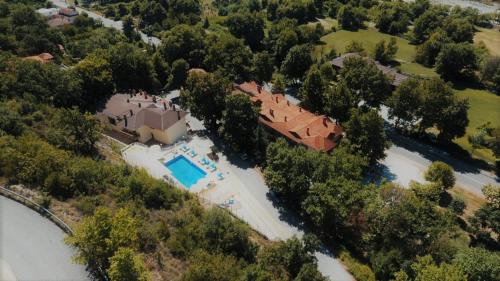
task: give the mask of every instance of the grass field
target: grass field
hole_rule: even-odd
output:
[[[495,159],[492,153],[489,149],[473,149],[471,145],[468,141],[468,135],[472,134],[477,127],[487,122],[491,122],[492,126],[500,126],[500,97],[493,94],[485,90],[467,88],[456,91],[458,97],[463,98],[468,98],[470,103],[469,117],[470,123],[468,127],[466,136],[455,140],[455,143],[470,153],[473,157],[485,160],[492,163]],[[322,52],[327,53],[333,48],[339,53],[344,53],[347,45],[354,40],[361,42],[368,54],[372,53],[376,43],[383,39],[387,41],[392,37],[387,34],[380,33],[376,28],[369,26],[368,28],[356,31],[339,30],[328,34],[320,39],[325,44],[316,46],[315,55],[320,56]],[[398,48],[396,59],[400,64],[400,69],[404,72],[430,77],[437,75],[434,69],[427,68],[417,63],[413,62],[415,51],[415,46],[410,44],[406,39],[396,37]],[[496,54],[500,55],[500,31],[480,28],[476,36],[475,41],[482,40],[492,54]],[[323,19],[321,22],[327,30],[337,26],[336,20],[330,19]]]
[[[319,56],[321,52],[328,53],[333,48],[339,53],[344,53],[347,45],[354,40],[361,42],[369,55],[372,54],[376,44],[380,41],[384,39],[387,41],[393,36],[379,32],[376,28],[372,27],[355,31],[340,30],[328,34],[321,38],[321,41],[325,43],[325,45],[320,45],[316,47],[315,53]],[[414,62],[415,46],[410,44],[409,41],[400,37],[395,37],[397,41],[398,51],[396,54],[396,60],[401,64],[400,67],[401,71],[405,72],[429,77],[437,75],[434,70],[423,66]],[[327,27],[336,26],[336,22],[333,20],[323,20],[323,24]]]
[[[476,33],[474,38],[474,42],[477,44],[482,41],[486,47],[490,52],[491,55],[500,56],[500,28],[496,27],[498,28],[490,29],[482,28],[478,28],[479,32]]]
[[[485,90],[479,90],[467,88],[467,89],[457,91],[457,95],[461,98],[468,98],[470,103],[469,116],[470,122],[467,128],[466,136],[455,140],[456,143],[473,155],[471,156],[493,162],[495,158],[489,149],[473,149],[467,138],[467,137],[474,132],[477,127],[487,122],[491,122],[493,127],[500,126],[500,97]]]

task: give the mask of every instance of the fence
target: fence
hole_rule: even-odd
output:
[[[0,195],[6,197],[26,206],[52,221],[66,233],[73,236],[74,233],[71,227],[54,214],[48,210],[37,203],[26,197],[2,186],[0,186]],[[98,266],[97,271],[102,280],[109,281],[104,271]]]

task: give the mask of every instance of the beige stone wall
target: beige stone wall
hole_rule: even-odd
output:
[[[138,141],[142,143],[144,143],[148,141],[152,138],[152,130],[151,128],[146,126],[143,126],[136,130],[136,131],[139,136]]]
[[[154,129],[151,131],[155,140],[159,141],[166,144],[171,144],[175,142],[187,134],[187,130],[185,118],[183,118],[177,122],[172,126],[164,131]]]

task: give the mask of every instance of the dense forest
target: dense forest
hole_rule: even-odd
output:
[[[446,144],[463,135],[469,122],[469,102],[454,95],[453,86],[462,82],[478,84],[494,93],[500,93],[500,59],[471,43],[477,27],[489,27],[500,15],[481,15],[475,10],[435,6],[424,0],[408,3],[400,1],[275,0],[215,1],[209,4],[195,0],[156,1],[77,1],[82,5],[124,22],[123,32],[104,27],[83,13],[70,25],[51,29],[35,10],[52,4],[28,0],[0,1],[0,176],[10,184],[21,184],[42,194],[48,207],[51,201],[68,202],[83,217],[66,243],[78,248],[77,262],[85,264],[99,277],[105,274],[112,280],[326,280],[318,270],[314,254],[321,240],[327,244],[344,246],[355,261],[347,268],[357,280],[499,280],[500,187],[484,186],[486,203],[471,214],[464,215],[465,201],[448,193],[456,181],[450,166],[436,161],[425,173],[427,184],[412,183],[408,189],[386,181],[378,185],[365,179],[390,145],[379,109],[385,104],[399,131],[420,136],[435,130],[438,142]],[[267,184],[282,200],[285,207],[297,212],[313,232],[301,239],[273,242],[265,239],[225,211],[202,204],[196,196],[109,157],[102,144],[103,127],[92,114],[114,93],[136,88],[159,94],[180,87],[182,105],[203,122],[212,136],[222,140],[234,151],[249,153],[261,167]],[[246,95],[232,94],[232,82],[250,81],[271,82],[273,92],[282,93],[291,86],[305,109],[335,118],[345,129],[347,135],[332,153],[311,151],[270,136],[258,123],[258,111]],[[368,53],[359,42],[351,42],[346,51],[359,52],[362,56],[346,59],[341,70],[334,69],[329,61],[341,53],[334,50],[318,56],[315,49],[323,35],[331,31],[318,20],[327,17],[337,19],[340,28],[347,30],[363,29],[371,21],[380,32],[409,39],[416,47],[415,62],[434,68],[440,76],[427,79],[414,75],[392,91],[392,80],[365,58],[370,57],[392,67],[398,46],[393,40],[379,42],[373,53]],[[484,134],[470,140],[500,155],[500,128],[484,127]],[[144,44],[138,35],[139,30],[159,37],[163,43],[157,47]],[[51,63],[41,63],[24,58],[46,52],[55,56]],[[187,75],[190,68],[204,68],[208,73]]]

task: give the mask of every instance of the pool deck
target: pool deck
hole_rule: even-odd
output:
[[[271,215],[249,191],[249,187],[244,184],[233,171],[232,166],[224,155],[220,153],[218,154],[219,158],[217,162],[210,160],[207,156],[213,143],[208,139],[195,136],[187,142],[180,142],[172,146],[162,148],[158,145],[154,145],[149,147],[138,143],[131,144],[122,150],[122,155],[126,162],[134,166],[145,168],[154,177],[160,179],[167,179],[173,182],[179,187],[190,191],[197,194],[202,198],[211,203],[227,208],[236,216],[243,220],[270,239],[285,239],[298,234],[282,224],[276,217]],[[206,172],[207,175],[189,188],[185,187],[172,176],[171,171],[163,164],[182,154],[193,163]],[[200,162],[203,157],[207,158],[217,166],[217,170],[212,172]],[[180,149],[184,145],[194,150],[198,155],[193,157]],[[223,174],[224,180],[217,180],[217,174],[219,172]],[[228,204],[231,200],[233,204]]]
[[[214,163],[218,166],[216,172],[208,172],[206,177],[202,179],[188,189],[189,191],[197,194],[203,200],[226,208],[239,218],[247,223],[253,228],[271,240],[284,240],[294,236],[301,237],[304,233],[295,216],[274,205],[273,198],[261,174],[255,169],[251,167],[242,167],[230,162],[224,154],[218,153],[219,160]],[[153,176],[163,180],[165,176],[181,188],[185,187],[171,178],[170,171],[163,164],[177,155],[181,154],[206,171],[208,169],[197,162],[209,153],[213,142],[207,138],[194,136],[188,141],[179,143],[175,145],[162,148],[157,145],[147,146],[136,143],[125,147],[122,151],[122,155],[125,161],[131,165],[144,168]],[[318,263],[318,269],[332,281],[354,281],[354,279],[338,259],[337,260],[326,247],[322,246],[322,250],[315,253]],[[184,144],[198,152],[198,157],[192,157],[179,150]],[[221,181],[216,179],[217,172],[223,173],[225,179]],[[226,204],[231,200],[234,204]]]

